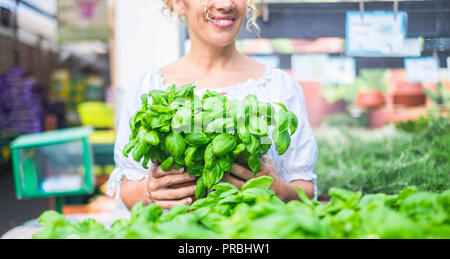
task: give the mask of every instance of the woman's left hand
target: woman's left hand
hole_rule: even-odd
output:
[[[275,167],[274,163],[270,157],[264,154],[260,162],[260,171],[254,176],[252,175],[252,171],[238,164],[234,163],[231,170],[230,174],[224,174],[223,180],[234,185],[240,189],[244,183],[250,179],[259,177],[264,176],[269,176],[273,178],[274,182],[270,189],[274,191],[278,197],[283,201],[286,197],[285,191],[286,189],[286,184],[281,178]]]

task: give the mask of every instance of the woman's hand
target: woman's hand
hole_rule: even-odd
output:
[[[145,198],[147,204],[154,203],[166,209],[169,209],[177,205],[182,204],[190,205],[193,201],[193,197],[195,193],[196,182],[196,178],[192,176],[188,173],[184,172],[184,168],[177,170],[163,171],[160,166],[153,165],[147,178],[144,182],[144,186],[143,190]]]
[[[278,173],[272,160],[268,155],[264,155],[261,160],[260,165],[261,163],[260,170],[255,176],[252,175],[252,171],[242,166],[235,163],[232,166],[230,174],[224,174],[223,180],[230,183],[234,185],[240,189],[245,182],[250,179],[259,177],[264,176],[269,176],[273,178],[274,182],[270,189],[274,191],[281,200],[285,200],[287,197],[286,190],[288,185],[283,181]]]

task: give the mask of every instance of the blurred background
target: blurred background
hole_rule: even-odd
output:
[[[450,0],[405,1],[268,0],[258,0],[260,35],[242,29],[237,44],[238,50],[264,63],[272,65],[291,73],[298,81],[304,92],[309,120],[314,129],[319,147],[319,156],[315,169],[319,177],[319,199],[326,202],[328,188],[335,186],[365,193],[395,193],[407,186],[414,185],[420,189],[438,192],[450,188],[450,125],[449,121],[450,97]],[[185,26],[162,11],[162,0],[0,0],[0,235],[18,226],[30,224],[45,210],[59,208],[67,215],[102,215],[107,222],[119,206],[115,200],[105,196],[105,183],[114,167],[113,150],[115,131],[124,94],[140,75],[154,67],[161,67],[176,60],[189,51],[190,43]],[[42,183],[41,190],[24,190],[25,169],[21,175],[13,172],[14,167],[25,168],[27,160],[22,160],[22,154],[49,145],[49,139],[65,141],[88,141],[90,149],[79,148],[80,156],[90,153],[92,166],[80,164],[82,179],[88,181],[86,192],[76,192],[61,187],[74,182],[68,179],[37,177]],[[79,132],[13,143],[19,136],[65,129],[76,129],[81,126],[90,126],[94,132],[87,135]],[[54,157],[62,150],[47,150],[41,153]],[[24,195],[25,191],[36,191],[36,195]],[[18,161],[12,159],[16,148]],[[50,190],[59,192],[52,196]]]

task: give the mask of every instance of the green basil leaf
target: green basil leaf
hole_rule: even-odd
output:
[[[260,168],[260,157],[257,155],[251,155],[248,159],[248,165],[251,170],[252,170],[252,174],[255,175],[259,172]]]
[[[186,84],[180,87],[175,90],[175,97],[178,98],[187,98],[192,99],[194,95],[194,91],[195,87],[193,84]]]
[[[194,165],[193,157],[194,157],[196,150],[197,152],[197,147],[191,147],[193,146],[189,147],[188,147],[185,152],[185,165],[188,167],[190,167]]]
[[[180,157],[175,157],[175,161],[174,166],[173,164],[174,169],[178,170],[184,167],[185,167],[185,161],[183,156],[178,156]]]
[[[161,163],[167,159],[168,157],[168,155],[164,151],[157,147],[156,150],[155,154],[156,156],[157,162]]]
[[[211,168],[214,162],[215,158],[213,150],[213,144],[211,143],[209,143],[205,150],[204,154],[205,168]]]
[[[214,172],[213,170],[214,166],[210,167],[212,168],[208,168],[204,167],[202,174],[203,181],[206,187],[209,188],[214,184],[215,183],[213,183],[215,179]]]
[[[284,154],[289,147],[291,140],[290,136],[287,130],[281,132],[281,134],[276,128],[273,132],[272,136],[278,151],[279,156],[280,155]]]
[[[223,110],[214,110],[212,111],[204,111],[201,113],[202,117],[202,124],[205,128],[207,126],[215,120],[219,118],[223,118]]]
[[[204,183],[203,176],[202,176],[198,178],[197,181],[195,192],[195,196],[198,200],[206,194],[206,187]]]
[[[202,175],[203,167],[203,165],[199,164],[192,164],[192,165],[187,167],[186,170],[189,174],[195,177],[198,177]]]
[[[238,128],[238,135],[242,142],[246,144],[249,144],[251,141],[251,135],[249,131],[245,126],[242,126]]]
[[[213,139],[212,143],[214,155],[218,156],[222,156],[231,152],[236,148],[236,141],[233,135],[226,133],[222,133]]]
[[[223,178],[224,172],[218,163],[217,163],[212,167],[213,177],[214,177],[212,182],[211,185],[208,185],[208,188],[210,188],[214,185],[216,184]]]
[[[217,193],[215,194],[219,194],[219,195],[228,191],[233,190],[238,191],[237,187],[234,185],[229,183],[223,182],[224,183],[219,183],[211,187],[211,190],[213,190]]]
[[[298,127],[298,121],[297,117],[293,112],[289,111],[288,111],[290,119],[290,135],[292,136],[296,131]]]
[[[171,104],[170,105],[170,109],[174,110],[178,110],[179,108],[184,107],[189,103],[189,100],[185,98],[175,98]]]
[[[172,119],[171,124],[172,129],[177,130],[175,131],[189,133],[191,130],[192,118],[192,114],[190,109],[183,107],[182,106],[175,114]]]
[[[175,160],[173,156],[168,157],[164,162],[162,162],[161,166],[160,166],[163,171],[169,171],[172,167],[175,161]]]
[[[219,158],[218,163],[223,172],[230,172],[232,167],[232,161],[230,157],[226,155]]]
[[[162,105],[150,105],[148,108],[153,111],[160,113],[169,113],[173,111],[172,109],[166,106]]]
[[[268,190],[272,184],[273,184],[274,180],[272,177],[266,176],[260,176],[262,177],[254,178],[253,178],[249,180],[242,186],[241,191],[244,191],[253,188],[255,188],[263,190]]]
[[[258,138],[254,135],[249,135],[251,136],[251,140],[249,144],[246,144],[246,148],[249,153],[252,154],[259,154],[260,150],[260,143]]]
[[[129,126],[132,134],[134,133],[135,129],[135,119],[136,115],[134,115],[130,117],[129,122]]]
[[[165,125],[163,126],[159,129],[161,132],[165,132],[166,133],[170,131],[171,127],[169,125]]]
[[[150,152],[146,152],[144,155],[144,159],[142,163],[143,168],[148,169],[148,165],[150,161],[151,157],[151,153]]]
[[[147,143],[153,146],[157,146],[160,142],[160,140],[156,131],[152,130],[145,134],[144,139],[146,142]]]
[[[279,109],[275,114],[275,127],[281,132],[288,130],[290,126],[290,118],[291,120],[289,113],[283,109]]]
[[[123,152],[124,156],[128,158],[128,155],[131,151],[135,145],[137,140],[133,139],[123,147]]]
[[[185,140],[189,145],[196,146],[198,147],[206,144],[210,141],[208,137],[207,137],[205,133],[200,132],[198,133],[190,133],[185,136]]]
[[[139,142],[134,148],[132,154],[133,158],[136,162],[140,162],[141,160],[144,156],[147,151],[148,153],[148,149],[149,149],[147,144],[143,142]]]
[[[234,156],[238,156],[240,154],[244,151],[246,147],[245,144],[241,143],[242,144],[237,145],[235,149],[234,149],[232,153]]]
[[[146,111],[148,106],[148,95],[146,94],[142,94],[140,98],[141,99],[142,109],[141,107],[142,111]]]
[[[151,118],[150,124],[152,129],[154,129],[159,128],[165,126],[169,123],[166,117],[159,115],[158,116]]]
[[[207,125],[206,132],[209,133],[213,133],[232,132],[234,129],[234,122],[232,118],[218,118],[216,119]]]
[[[148,96],[152,98],[153,102],[152,104],[157,105],[164,105],[164,106],[168,105],[168,104],[167,100],[168,96],[166,92],[162,90],[158,90],[157,89],[150,91],[148,94]]]
[[[283,104],[278,102],[273,102],[276,104],[280,106],[284,111],[288,111],[287,107]]]
[[[186,147],[185,141],[184,140],[180,133],[179,133],[175,131],[171,131],[167,137],[166,136],[165,145],[167,151],[176,157],[178,157],[184,154]]]
[[[207,111],[215,111],[219,110],[223,112],[223,105],[222,98],[220,97],[210,97],[212,98],[207,98],[203,100],[203,109]]]
[[[264,118],[269,126],[270,124],[271,126],[273,117],[274,117],[275,111],[273,107],[270,103],[259,103],[259,116]]]
[[[267,153],[270,148],[272,144],[261,144],[261,151],[260,149],[261,153],[260,154],[261,156],[267,154]]]
[[[262,118],[254,116],[255,117],[250,117],[249,128],[249,132],[252,134],[260,136],[262,135],[266,135],[269,129],[266,121]]]

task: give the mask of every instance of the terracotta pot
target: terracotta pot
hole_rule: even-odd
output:
[[[423,89],[422,84],[418,83],[414,83],[403,81],[398,83],[396,89],[393,95],[394,106],[395,105],[414,106],[425,105],[426,101],[426,94]]]
[[[368,91],[363,91],[359,92],[356,98],[356,104],[360,107],[366,109],[371,109],[382,106],[386,103],[385,98],[382,92],[378,90],[366,90]]]

